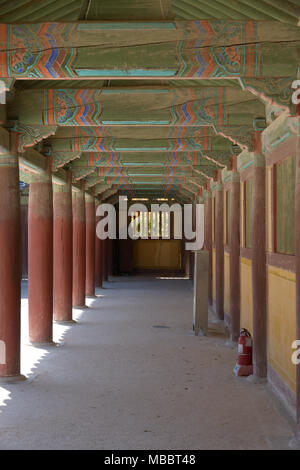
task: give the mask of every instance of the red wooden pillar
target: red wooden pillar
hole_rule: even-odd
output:
[[[114,250],[113,244],[113,240],[109,239],[108,242],[108,276],[112,276],[113,274],[113,259],[114,253],[113,248]]]
[[[254,368],[253,373],[254,379],[265,380],[267,373],[267,337],[266,333],[267,321],[266,296],[266,215],[265,211],[266,205],[266,197],[265,193],[266,189],[265,179],[266,177],[265,162],[265,158],[261,150],[261,131],[256,131],[253,136],[254,157],[253,180],[252,207],[252,218],[251,222],[252,230],[252,286],[253,308],[253,364]]]
[[[230,223],[230,237],[229,241],[230,251],[230,313],[231,317],[230,328],[231,341],[238,341],[240,330],[240,179],[239,174],[237,171],[237,156],[232,156],[232,176],[230,192],[231,198],[231,207],[229,225]]]
[[[216,201],[216,226],[215,233],[216,241],[215,239],[216,251],[216,313],[219,319],[224,320],[224,220],[223,222],[224,214],[224,197],[223,186],[221,178],[221,170],[217,170],[217,178]]]
[[[103,268],[102,267],[103,263],[102,262],[102,255],[103,243],[101,239],[97,237],[97,233],[96,235],[95,242],[95,283],[96,287],[102,287]],[[96,216],[96,225],[97,225],[101,218]],[[100,203],[97,200],[96,205],[96,210]]]
[[[194,279],[195,259],[195,254],[193,250],[189,251],[189,279],[193,281]],[[195,194],[193,195],[192,208],[192,230],[195,231],[196,229],[196,207],[197,199]]]
[[[102,241],[103,251],[103,281],[108,281],[108,239],[106,239]]]
[[[84,184],[81,190],[73,191],[72,196],[73,231],[73,306],[80,307],[85,306],[85,291],[86,269],[86,226],[85,203],[85,197]]]
[[[73,250],[72,249],[72,200],[71,175],[69,175],[69,181],[64,184],[53,184],[53,220],[54,224],[53,231],[54,236],[53,243],[54,254],[53,275],[53,300],[54,320],[61,322],[72,322],[72,266],[73,262],[72,257]]]
[[[95,201],[94,197],[87,193],[85,196],[86,224],[86,290],[85,292],[87,296],[95,296],[95,243],[96,231],[95,220],[96,216],[95,211]]]
[[[9,136],[8,132],[0,129],[0,247],[0,377],[1,381],[19,380],[23,378],[20,374],[20,313],[21,297],[20,293],[21,281],[21,253],[20,208],[19,177],[18,158],[9,151]]]
[[[212,291],[212,197],[210,192],[209,183],[204,193],[204,198],[205,220],[205,249],[209,252],[208,269],[208,301],[211,306],[213,302]]]
[[[49,159],[49,168],[44,174],[36,175],[32,175],[29,192],[28,229],[28,290],[29,312],[29,338],[32,343],[52,343],[53,303],[53,203],[51,162]]]
[[[28,276],[28,195],[26,190],[25,194],[21,194],[21,247],[22,245],[21,254],[22,278]]]
[[[189,251],[187,251],[185,247],[187,240],[185,237],[184,224],[184,217],[182,217],[182,235],[183,233],[182,242],[182,266],[184,273],[184,275],[187,279],[189,276]],[[182,211],[184,211],[184,207],[182,203]]]

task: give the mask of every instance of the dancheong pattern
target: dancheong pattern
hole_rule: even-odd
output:
[[[258,59],[259,57],[257,45],[257,26],[256,22],[250,21],[243,22],[237,21],[228,21],[220,20],[214,21],[202,20],[200,21],[193,21],[191,25],[199,39],[194,39],[180,42],[177,49],[177,52],[180,65],[178,76],[205,77],[246,76],[256,76],[258,68]],[[185,32],[185,27],[184,23],[177,22],[178,29],[182,26]],[[191,49],[194,53],[190,54]]]
[[[76,90],[67,90],[52,89],[44,91],[44,114],[43,119],[45,125],[90,126],[101,125],[100,115],[101,116],[102,109],[100,101],[101,90],[90,90],[86,89]]]
[[[168,166],[158,169],[154,165],[152,171],[158,173],[162,176],[167,176],[171,178],[177,176],[175,177],[180,177],[188,175],[189,177],[192,173],[192,166],[185,167],[183,171],[182,167],[177,166],[177,167]],[[119,177],[131,175],[134,179],[135,173],[129,170],[128,171],[128,167],[120,166],[118,167],[99,167],[97,170],[97,175],[106,177],[111,176]],[[149,172],[151,177],[151,168],[152,167],[148,166]],[[144,173],[143,176],[148,177],[149,173]],[[140,173],[139,176],[142,176]]]
[[[94,89],[46,89],[41,96],[43,109],[42,122],[43,125],[74,126],[74,137],[89,136],[99,137],[110,136],[109,129],[102,126],[102,115],[105,111],[111,114],[112,112],[110,104],[106,102],[105,109],[101,101],[102,95],[102,90]],[[168,124],[179,128],[170,130],[169,138],[176,137],[189,137],[193,132],[188,130],[188,126],[227,126],[226,87],[210,87],[201,91],[201,98],[195,96],[192,90],[186,89],[184,98],[185,104],[174,104],[181,99],[179,92],[175,89],[170,90],[173,104],[169,107],[169,115]],[[94,130],[85,126],[95,126]],[[80,127],[85,128],[80,131]],[[112,118],[111,123],[115,122]]]
[[[109,26],[102,23],[94,23],[92,34],[89,26],[85,27],[85,23],[43,23],[39,24],[0,25],[0,77],[33,78],[42,78],[51,79],[77,77],[79,72],[89,68],[98,77],[107,77],[111,73],[120,77],[128,75],[128,68],[123,67],[121,59],[119,68],[98,69],[97,53],[94,59],[95,63],[92,68],[88,65],[84,67],[81,59],[79,70],[76,66],[79,55],[84,55],[79,46],[84,45],[87,53],[92,50],[95,43],[103,47],[108,47],[107,39],[107,30]],[[174,69],[171,74],[174,78],[191,77],[197,78],[218,77],[255,77],[259,68],[259,48],[257,38],[257,23],[253,21],[199,20],[201,21],[173,22],[170,31],[170,41],[164,40],[167,45],[166,54],[174,57]],[[133,63],[131,73],[136,74],[140,67],[138,63]],[[154,70],[158,77],[160,72],[162,64],[154,64]],[[119,23],[118,30],[122,31],[122,23]],[[132,22],[132,32],[136,28]],[[159,46],[152,44],[153,49]],[[129,29],[125,34],[131,34]]]
[[[186,99],[188,101],[182,105],[173,105],[171,108],[171,115],[170,124],[183,126],[200,125],[210,125],[221,126],[226,125],[227,121],[226,105],[225,101],[226,97],[226,87],[220,87],[218,88],[208,88],[207,90],[203,90],[201,94],[201,100],[195,98],[192,90],[187,90],[188,95]],[[174,95],[174,100],[176,100],[176,90],[171,90]]]
[[[123,165],[122,153],[115,152],[101,153],[91,152],[87,154],[87,162],[90,167],[118,167]],[[181,166],[185,166],[200,165],[201,158],[201,154],[198,152],[179,152],[181,153],[172,152],[164,155],[165,159],[165,166],[173,168],[173,171],[177,171],[173,167]],[[141,164],[136,163],[136,167]]]
[[[101,116],[103,109],[101,102],[101,90],[89,89],[72,89],[68,90],[50,89],[43,92],[43,125],[74,126],[74,137],[81,137],[81,135],[99,137],[109,136],[109,133],[102,127],[95,129],[80,131],[79,126],[102,126]],[[187,90],[186,103],[179,105],[171,105],[170,110],[169,124],[176,126],[186,126],[182,128],[172,130],[169,137],[181,137],[188,136],[187,126],[203,125],[213,126],[223,126],[227,124],[226,99],[226,87],[220,87],[218,88],[209,88],[201,92],[201,99],[196,99],[192,91]],[[174,103],[178,99],[177,92],[174,88],[171,92],[174,96]]]
[[[72,139],[69,140],[69,151],[88,152],[111,152],[112,156],[116,152],[133,152],[148,151],[181,152],[191,150],[196,150],[199,152],[202,150],[209,150],[212,144],[211,139],[206,141],[195,139],[183,139],[163,140],[155,141],[151,147],[150,143],[142,141],[135,141],[129,142],[124,139],[120,139],[118,140],[113,138],[89,137],[85,137],[76,140]],[[53,147],[56,151],[61,150],[57,146],[59,143],[53,142]],[[154,144],[159,145],[157,148]]]
[[[16,77],[43,78],[56,78],[74,76],[71,68],[76,56],[76,49],[73,48],[71,42],[68,38],[72,29],[76,28],[75,24],[46,23],[41,24],[23,25],[1,25],[0,39],[2,48],[4,41],[6,51],[3,55],[6,59],[3,65],[2,72],[7,74],[1,76]]]

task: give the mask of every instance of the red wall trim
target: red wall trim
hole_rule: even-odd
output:
[[[240,257],[243,257],[248,259],[252,259],[252,248],[241,247],[240,250]]]
[[[267,253],[267,264],[268,266],[272,266],[286,270],[295,273],[296,267],[296,259],[294,255],[288,255],[276,253]]]

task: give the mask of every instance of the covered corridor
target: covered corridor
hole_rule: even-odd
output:
[[[34,0],[0,0],[0,388],[1,392],[0,447],[7,448],[143,448],[300,448],[300,0]],[[244,365],[250,380],[233,375],[238,355]],[[238,343],[242,329],[244,335],[245,348]]]
[[[34,347],[27,345],[26,330],[27,311],[25,297],[23,301],[24,354],[25,358],[24,370],[29,376],[28,383],[0,386],[0,401],[7,397],[0,407],[0,449],[7,449],[192,449],[286,449],[294,431],[294,424],[266,385],[255,386],[242,378],[233,378],[232,369],[236,359],[236,352],[227,346],[223,325],[210,315],[209,337],[195,337],[191,329],[192,289],[188,279],[158,279],[154,277],[112,277],[103,289],[96,289],[97,300],[88,299],[89,308],[73,310],[77,324],[71,327],[55,325],[54,338],[64,346],[56,348],[43,348],[33,354]]]

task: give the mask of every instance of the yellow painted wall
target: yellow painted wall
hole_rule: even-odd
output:
[[[224,190],[223,193],[223,209],[224,207],[223,214],[223,228],[224,226],[223,235],[223,243],[226,244],[227,240],[226,241],[227,227],[227,191]]]
[[[229,253],[225,251],[224,254],[224,309],[227,315],[230,315],[230,255]]]
[[[243,247],[245,246],[244,233],[244,184],[242,181],[240,184],[240,225],[241,229],[240,232],[240,236],[241,246]]]
[[[267,228],[266,226],[267,232],[267,251],[270,252],[272,251],[272,207],[271,202],[272,196],[271,189],[271,177],[272,167],[267,167],[267,182],[266,180],[267,187],[266,191],[267,201],[266,200],[267,206]]]
[[[215,195],[212,199],[212,242],[215,242]]]
[[[216,299],[216,251],[213,247],[212,252],[212,289],[213,299]]]
[[[249,330],[252,335],[252,263],[249,259],[241,257],[240,271],[241,293],[241,323],[240,321],[241,328],[245,328]]]
[[[133,245],[134,267],[138,269],[181,269],[181,240],[147,240],[139,239],[134,241]]]
[[[294,392],[296,389],[296,367],[291,360],[292,351],[291,344],[296,338],[296,301],[295,274],[269,265],[268,270],[268,349],[269,361],[271,365],[282,378],[290,387]]]

